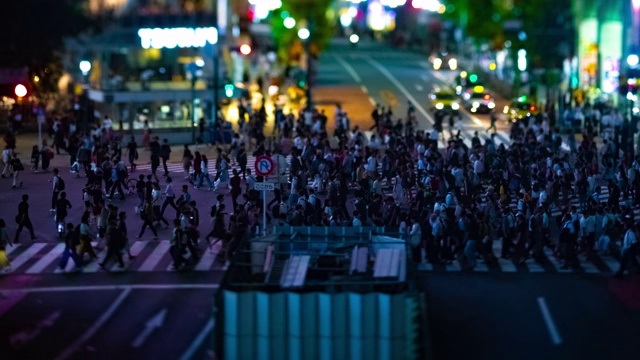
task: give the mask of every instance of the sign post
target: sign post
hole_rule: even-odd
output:
[[[266,191],[272,191],[275,189],[275,185],[272,183],[266,183],[266,176],[268,176],[274,171],[275,165],[273,161],[270,157],[265,155],[257,156],[254,168],[255,168],[256,174],[263,177],[263,182],[254,184],[254,189],[257,191],[262,191],[263,203],[263,236],[266,236],[267,221],[266,220]]]
[[[266,197],[266,192],[268,191],[272,191],[275,189],[275,185],[272,183],[262,182],[264,183],[255,183],[254,185],[254,189],[258,191],[262,191],[263,203],[263,236],[266,236],[267,221],[266,212],[266,206],[267,202]]]

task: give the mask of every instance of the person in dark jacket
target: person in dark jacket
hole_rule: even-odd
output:
[[[33,226],[29,216],[29,203],[28,205],[29,196],[28,194],[24,194],[21,201],[18,206],[18,213],[16,217],[16,223],[18,224],[18,228],[15,234],[14,243],[18,245],[18,241],[20,234],[25,227],[29,230],[31,237],[32,241],[38,240],[35,235]]]

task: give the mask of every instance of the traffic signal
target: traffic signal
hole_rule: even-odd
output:
[[[224,90],[225,88],[225,95],[229,98],[233,97],[234,92],[234,88],[235,88],[233,84],[229,83],[230,84],[226,84]]]
[[[299,80],[298,85],[300,88],[304,88],[306,85],[306,81],[304,80]]]
[[[239,48],[239,50],[241,54],[246,56],[250,54],[252,50],[251,46],[247,44],[242,44]]]
[[[471,83],[475,83],[478,79],[478,76],[475,74],[471,74],[470,76],[469,74],[469,79]]]

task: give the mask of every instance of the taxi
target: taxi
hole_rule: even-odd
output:
[[[539,114],[539,110],[537,106],[525,96],[521,96],[510,103],[510,105],[506,106],[503,111],[508,117],[512,121],[514,121]]]
[[[437,111],[443,111],[441,110],[457,112],[460,108],[460,103],[458,98],[454,92],[446,90],[437,89],[429,95],[431,103],[432,110]]]
[[[467,107],[471,113],[489,113],[494,110],[496,105],[493,98],[490,93],[484,92],[473,92],[470,96],[467,102]]]

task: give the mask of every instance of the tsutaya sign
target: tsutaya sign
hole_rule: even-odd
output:
[[[216,44],[218,40],[218,32],[216,28],[212,27],[204,28],[145,28],[139,29],[138,34],[141,40],[141,46],[146,49],[151,48],[159,49],[166,48],[184,48],[203,47],[208,44]]]

